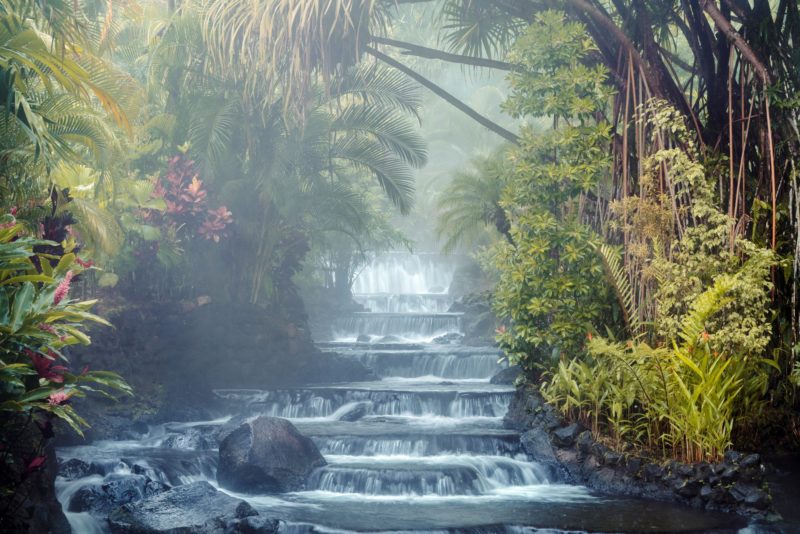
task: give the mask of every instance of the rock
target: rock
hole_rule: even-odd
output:
[[[139,534],[211,534],[263,532],[275,532],[275,530],[256,530],[261,527],[278,527],[268,520],[264,523],[242,521],[259,515],[247,502],[231,497],[217,490],[207,482],[196,482],[191,484],[180,486],[138,502],[126,504],[113,511],[109,516],[108,520],[112,533]]]
[[[642,459],[635,457],[627,457],[625,463],[625,469],[628,474],[632,476],[637,475],[641,469],[642,463]]]
[[[707,462],[701,462],[696,464],[694,470],[694,476],[699,480],[705,482],[709,481],[713,474],[713,469],[711,465]]]
[[[594,443],[594,440],[591,431],[585,429],[578,437],[576,441],[577,448],[581,454],[586,455],[590,454]]]
[[[434,338],[432,341],[433,343],[438,344],[458,344],[464,339],[464,335],[454,332],[453,332]]]
[[[664,471],[662,467],[656,464],[649,463],[643,467],[643,476],[645,480],[649,481],[653,481],[661,479]]]
[[[722,483],[727,484],[732,484],[738,480],[738,468],[735,466],[729,466],[724,470],[720,476]]]
[[[143,475],[110,474],[99,484],[87,484],[74,493],[68,504],[68,512],[89,512],[95,514],[102,515],[121,505],[140,500],[167,491],[170,487]]]
[[[739,452],[732,450],[727,450],[724,455],[724,459],[726,463],[738,463],[742,456]]]
[[[738,482],[729,489],[731,495],[737,502],[741,502],[758,509],[766,509],[770,504],[770,498],[767,493],[766,493],[754,485]]]
[[[615,467],[620,464],[622,458],[621,454],[611,450],[607,450],[604,454],[602,458],[603,460],[603,464],[610,467]]]
[[[355,403],[349,407],[350,408],[338,415],[337,420],[351,422],[356,421],[371,413],[373,409],[373,404],[370,400],[361,402]]]
[[[292,491],[302,489],[309,474],[316,468],[327,464],[312,440],[299,433],[292,423],[284,419],[262,416],[243,424],[226,437],[220,444],[217,478],[220,485],[230,490],[248,493],[268,493]]]
[[[518,377],[522,374],[521,366],[515,365],[514,366],[510,366],[502,370],[493,376],[490,381],[491,384],[500,385],[513,385]]]
[[[583,426],[577,423],[573,423],[565,427],[556,430],[552,433],[555,444],[561,447],[569,447],[574,443],[580,433],[586,429]]]
[[[240,520],[237,519],[227,524],[232,532],[239,534],[273,534],[278,532],[280,521],[259,516],[250,516]]]
[[[103,474],[102,470],[97,465],[88,463],[82,460],[76,458],[72,458],[59,464],[58,476],[59,476],[67,480],[74,480],[96,474]]]
[[[541,462],[556,462],[557,460],[549,436],[546,431],[540,428],[536,428],[523,433],[520,437],[520,441],[525,451],[529,455],[535,460]]]
[[[676,493],[682,497],[689,499],[699,495],[702,486],[700,482],[695,480],[684,480],[682,481],[678,480],[673,488]]]
[[[371,340],[371,336],[364,334],[362,334],[358,336],[356,341],[359,343],[369,343]]]
[[[165,448],[187,450],[210,450],[216,448],[216,442],[210,436],[214,430],[207,427],[188,428],[184,433],[170,435],[162,442],[161,446]]]
[[[739,463],[740,467],[747,468],[756,467],[760,465],[760,458],[759,454],[750,454],[741,459]]]

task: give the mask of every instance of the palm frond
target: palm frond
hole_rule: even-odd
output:
[[[409,167],[398,157],[389,151],[377,140],[351,136],[336,140],[332,144],[330,149],[331,159],[351,165],[355,168],[365,170],[375,177],[382,188],[389,198],[404,214],[409,212],[413,204],[414,190],[414,177]]]
[[[423,166],[427,160],[427,153],[425,141],[419,132],[407,118],[392,110],[382,106],[364,105],[353,105],[346,108],[336,116],[331,127],[333,131],[347,134],[364,135],[374,138],[384,147],[410,166],[418,168]]]

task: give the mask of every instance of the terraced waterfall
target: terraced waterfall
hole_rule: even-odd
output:
[[[290,419],[303,434],[312,437],[329,464],[314,471],[304,491],[275,495],[238,495],[266,516],[280,518],[282,532],[402,531],[547,532],[575,531],[642,532],[706,531],[720,526],[712,516],[662,504],[599,497],[582,487],[566,484],[557,468],[538,463],[522,451],[519,434],[503,428],[502,420],[514,392],[511,386],[490,384],[490,378],[500,370],[497,348],[435,343],[433,337],[459,332],[459,315],[447,313],[452,265],[440,258],[396,254],[380,258],[360,276],[355,285],[356,298],[371,311],[341,318],[335,326],[335,339],[320,342],[318,346],[364,363],[380,380],[278,390],[217,390],[234,413],[249,415],[266,414]],[[213,433],[230,418],[213,421],[168,424],[151,428],[145,440],[101,443],[58,451],[63,458],[82,458],[100,466],[93,479],[138,472],[173,486],[203,479],[215,484],[216,454]],[[105,529],[101,521],[78,512],[69,514],[71,523],[83,532]],[[68,506],[82,480],[60,482],[61,501]]]

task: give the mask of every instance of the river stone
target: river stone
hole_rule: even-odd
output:
[[[343,413],[339,415],[338,420],[342,421],[353,422],[361,419],[372,412],[373,408],[373,402],[370,401],[356,402]]]
[[[327,465],[313,441],[299,433],[289,421],[279,418],[262,416],[244,423],[231,433],[220,443],[217,479],[221,486],[230,490],[248,493],[271,493],[301,490],[304,486],[308,476],[315,468]]]
[[[493,376],[490,380],[490,384],[501,385],[513,385],[522,372],[521,366],[513,365],[502,370]]]
[[[96,514],[103,514],[121,505],[143,499],[164,492],[170,487],[141,474],[109,474],[100,484],[87,484],[74,493],[68,504],[68,512],[90,512]]]
[[[572,423],[572,424],[554,431],[553,434],[553,441],[559,446],[564,447],[568,447],[572,445],[580,434],[586,429],[578,423]]]
[[[271,530],[247,529],[251,524],[244,519],[258,516],[258,512],[246,502],[232,497],[218,491],[206,481],[176,487],[168,491],[138,502],[123,505],[112,512],[108,519],[112,533],[139,534],[211,534],[261,532],[276,532],[277,523],[268,521],[260,526]],[[257,527],[258,523],[251,525]]]
[[[104,475],[102,468],[93,463],[91,464],[76,458],[72,458],[59,464],[58,475],[66,480],[74,480],[96,474]]]
[[[525,451],[529,455],[535,460],[541,462],[558,462],[548,434],[543,428],[535,428],[524,433],[520,437],[520,441]]]

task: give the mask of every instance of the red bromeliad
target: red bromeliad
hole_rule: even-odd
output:
[[[56,356],[51,352],[46,356],[28,349],[24,349],[25,354],[31,359],[38,375],[42,378],[57,383],[63,383],[64,380],[63,373],[67,371],[66,367],[59,365],[53,365],[56,360]]]

